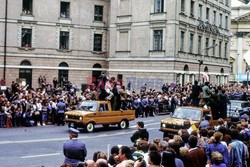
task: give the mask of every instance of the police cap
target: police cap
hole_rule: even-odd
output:
[[[77,135],[79,134],[79,130],[78,130],[74,128],[69,128],[69,133]]]

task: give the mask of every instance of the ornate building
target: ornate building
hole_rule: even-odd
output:
[[[48,82],[52,82],[53,78],[58,78],[59,83],[69,80],[75,85],[79,86],[83,83],[92,82],[93,78],[99,77],[101,71],[106,71],[108,76],[113,76],[126,82],[131,81],[134,87],[139,88],[140,84],[145,83],[151,87],[158,88],[164,83],[184,83],[202,79],[199,74],[208,76],[210,81],[218,84],[227,82],[230,69],[229,62],[229,49],[231,6],[231,0],[111,0],[35,0],[22,0],[8,1],[7,9],[7,17],[5,17],[5,0],[0,0],[0,37],[0,62],[1,66],[0,73],[0,78],[6,78],[7,85],[17,78],[25,78],[30,85],[37,86],[37,80],[40,75],[45,76]]]
[[[233,82],[239,82],[246,81],[247,79],[246,70],[247,72],[247,67],[246,58],[250,58],[250,51],[249,53],[250,47],[250,5],[247,5],[239,3],[237,6],[232,7],[232,11],[231,30],[232,34],[231,43],[230,60],[231,70],[230,81]]]

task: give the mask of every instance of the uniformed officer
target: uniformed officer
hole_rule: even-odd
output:
[[[72,167],[77,167],[78,164],[84,161],[87,154],[87,149],[86,151],[85,143],[77,139],[79,131],[77,129],[71,128],[69,130],[69,138],[70,140],[64,143],[63,148],[63,150],[65,157],[64,163],[67,163],[72,165]]]
[[[57,121],[58,125],[58,127],[61,123],[64,127],[64,114],[66,110],[66,107],[65,102],[64,104],[62,97],[59,101],[59,103],[57,105],[57,109],[58,123]]]

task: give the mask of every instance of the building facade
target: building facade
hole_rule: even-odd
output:
[[[7,10],[7,42],[5,47],[5,0],[0,0],[1,4],[0,9],[0,57],[0,78],[4,77],[4,68],[6,76],[6,84],[8,85],[17,78],[26,78],[27,83],[33,86],[37,86],[37,80],[40,75],[45,76],[48,82],[52,82],[53,78],[57,78],[62,85],[64,81],[70,80],[75,85],[79,86],[83,83],[91,82],[100,75],[101,71],[106,71],[108,76],[113,76],[124,81],[124,85],[130,80],[135,88],[139,88],[140,84],[145,83],[151,87],[161,86],[165,82],[182,84],[196,80],[202,80],[202,75],[207,76],[212,83],[226,83],[230,72],[229,59],[229,48],[231,8],[231,0],[119,0],[35,0],[22,0],[8,1]]]
[[[232,35],[231,42],[230,61],[231,69],[230,82],[242,82],[247,81],[247,77],[246,72],[248,69],[249,71],[246,59],[248,58],[249,60],[250,56],[250,51],[249,53],[250,47],[250,5],[240,4],[239,5],[232,7],[232,14],[231,29]]]

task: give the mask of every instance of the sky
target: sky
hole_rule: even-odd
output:
[[[245,4],[237,0],[232,0],[231,2],[231,6],[234,7],[242,5],[243,5]]]

